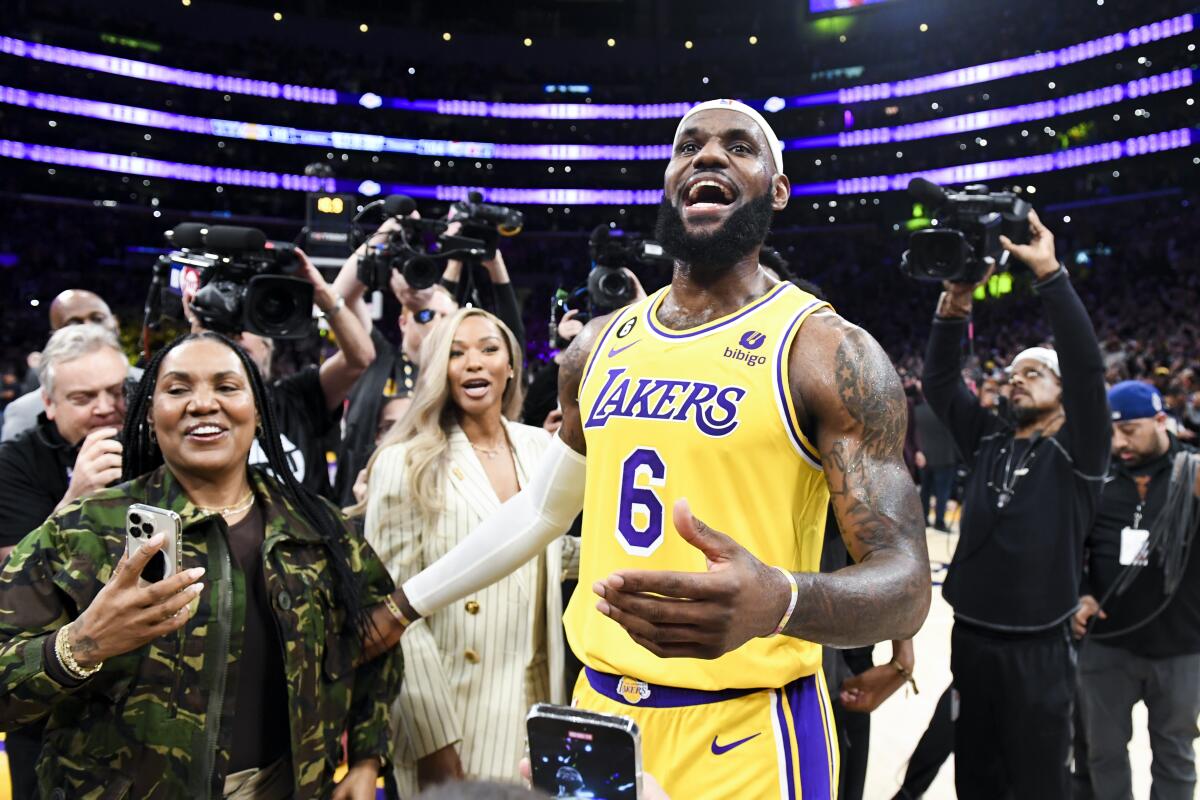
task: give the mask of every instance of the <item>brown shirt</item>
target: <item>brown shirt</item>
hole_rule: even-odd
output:
[[[264,520],[257,502],[246,517],[229,528],[229,544],[236,565],[243,572],[246,584],[246,605],[242,655],[237,665],[236,717],[229,773],[266,766],[290,754],[290,731],[282,644],[267,594],[263,566]]]

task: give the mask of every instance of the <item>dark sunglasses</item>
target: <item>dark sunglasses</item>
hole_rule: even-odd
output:
[[[423,324],[427,324],[437,317],[437,312],[432,309],[426,308],[414,312],[413,316],[416,322]]]

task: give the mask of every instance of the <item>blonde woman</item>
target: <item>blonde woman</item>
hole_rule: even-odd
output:
[[[441,557],[526,483],[550,438],[545,431],[513,422],[522,405],[522,360],[513,333],[495,315],[468,307],[443,320],[422,347],[422,366],[410,409],[386,436],[368,468],[365,534],[398,585]],[[523,750],[525,714],[532,702],[564,700],[560,581],[578,573],[577,540],[560,536],[541,556],[464,602],[419,621],[406,631],[401,644],[405,660],[405,681],[393,709],[397,782],[403,797],[442,780],[462,777],[511,780]]]

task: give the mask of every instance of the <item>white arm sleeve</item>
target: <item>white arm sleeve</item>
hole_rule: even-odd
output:
[[[502,505],[498,512],[481,524],[449,552],[403,584],[404,593],[412,608],[424,617],[452,603],[476,592],[508,575],[537,555],[557,537],[565,532],[582,509],[585,483],[585,458],[555,435],[544,453],[536,471],[526,487]]]

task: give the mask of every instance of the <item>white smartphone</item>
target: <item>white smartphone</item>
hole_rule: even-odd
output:
[[[155,583],[176,574],[180,568],[179,560],[181,556],[179,543],[182,525],[180,516],[172,511],[143,504],[133,504],[128,509],[126,518],[127,552],[132,557],[145,542],[158,533],[165,533],[166,540],[163,546],[147,563],[139,577],[148,583]]]
[[[603,798],[607,800],[637,800],[641,795],[642,770],[640,736],[637,724],[628,717],[593,712],[571,707],[536,703],[526,717],[533,787],[554,797],[569,798]]]

